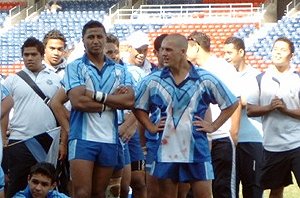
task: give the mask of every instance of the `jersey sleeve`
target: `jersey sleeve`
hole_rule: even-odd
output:
[[[66,91],[68,91],[76,87],[80,86],[85,85],[85,83],[82,68],[82,64],[84,63],[80,63],[79,61],[75,61],[71,63],[66,67],[65,75],[61,83],[64,85]]]
[[[150,91],[149,82],[150,84],[149,78],[144,78],[139,82],[137,83],[135,95],[135,108],[137,109],[141,109],[147,111],[149,111],[149,105],[150,95]]]

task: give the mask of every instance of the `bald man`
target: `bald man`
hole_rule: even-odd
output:
[[[228,89],[225,85],[208,72],[189,63],[186,58],[186,53],[188,46],[188,42],[186,38],[179,34],[171,34],[164,39],[161,46],[161,53],[163,60],[164,68],[152,73],[141,81],[138,86],[136,92],[136,100],[134,112],[137,118],[144,127],[151,133],[159,133],[159,138],[154,165],[151,171],[158,180],[160,188],[158,197],[165,198],[170,198],[177,197],[178,182],[189,182],[193,190],[193,196],[199,198],[206,198],[211,197],[211,180],[214,178],[209,147],[206,134],[216,131],[232,114],[237,106],[237,99]],[[217,119],[212,122],[204,121],[204,115],[210,103],[216,103],[220,106],[221,111]],[[149,117],[149,111],[156,108],[160,109],[160,120],[156,123],[152,123]]]

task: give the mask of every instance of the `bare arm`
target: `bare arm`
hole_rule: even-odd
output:
[[[231,126],[230,133],[233,140],[235,144],[237,144],[238,138],[238,134],[240,126],[241,115],[242,107],[241,100],[239,100],[238,105],[238,106],[232,115],[230,119],[231,119]]]
[[[3,116],[8,115],[14,104],[13,98],[10,96],[8,96],[4,98],[1,102],[1,118],[2,120]]]
[[[68,133],[69,131],[69,118],[70,114],[68,110],[66,109],[64,105],[68,100],[68,98],[66,94],[65,95],[65,90],[62,88],[60,88],[51,100],[49,105],[53,112],[60,125],[62,129]],[[63,142],[66,143],[67,143],[67,141]]]
[[[126,141],[130,141],[128,140],[133,136],[136,131],[137,127],[137,120],[134,115],[133,113],[129,113],[125,115],[125,120],[121,125],[119,128],[119,134],[122,139]]]
[[[90,96],[86,94],[86,91],[85,86],[79,86],[72,89],[68,92],[68,96],[71,102],[73,108],[79,111],[95,113],[97,112],[101,112],[102,110],[103,104],[100,103],[96,101]]]
[[[225,109],[221,110],[221,112],[217,119],[213,122],[211,123],[202,119],[201,117],[195,116],[196,120],[196,121],[193,122],[194,126],[198,127],[197,130],[198,131],[203,131],[209,133],[215,132],[218,129],[225,123],[225,121],[229,119],[230,117],[234,112],[238,106],[238,102],[235,102],[234,104]]]
[[[132,109],[134,105],[135,100],[134,91],[131,87],[123,87],[119,89],[126,89],[126,91],[118,91],[118,88],[113,94],[109,94],[105,103],[105,105],[106,105],[112,108],[119,109]]]
[[[1,124],[2,136],[3,146],[6,146],[7,144],[7,134],[6,134],[8,130],[9,116],[10,111],[12,108],[14,104],[13,98],[10,96],[8,96],[2,100],[1,103]]]
[[[285,103],[282,99],[276,98],[272,102],[276,103],[274,104],[276,109],[282,113],[286,115],[296,119],[300,119],[300,109],[289,109],[287,108]]]
[[[283,113],[286,112],[287,114],[287,110],[285,104],[282,99],[279,99],[278,97],[274,97],[276,98],[272,99],[271,103],[268,105],[263,106],[251,104],[248,103],[247,106],[247,115],[250,117],[257,117],[262,116],[271,112],[277,109]]]
[[[69,111],[65,108],[64,104],[68,101],[68,98],[63,88],[60,88],[53,97],[50,102],[49,105],[61,127],[60,136],[59,156],[59,160],[62,160],[66,158],[67,154],[68,137],[69,133]]]
[[[80,86],[70,90],[68,94],[69,97],[73,107],[74,108],[80,111],[91,112],[101,112],[103,107],[103,104],[95,100],[93,95],[95,94],[94,92],[87,90],[86,90],[84,86]],[[110,107],[110,108],[119,109],[130,109],[133,107],[135,98],[133,89],[130,87],[126,87],[126,91],[121,93],[117,91],[112,94],[108,94],[104,103],[106,105]]]
[[[165,121],[166,117],[162,117],[157,125],[156,125],[153,123],[151,121],[149,117],[149,113],[143,110],[139,109],[134,109],[133,112],[135,116],[142,126],[146,128],[149,132],[154,133],[160,132],[163,131],[165,123]]]

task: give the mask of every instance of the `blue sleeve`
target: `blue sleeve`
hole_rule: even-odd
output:
[[[1,84],[1,101],[6,97],[11,94],[9,92],[8,90],[5,86]]]
[[[141,109],[147,111],[149,111],[149,107],[150,93],[150,89],[149,85],[150,81],[148,79],[150,78],[145,78],[139,82],[138,83],[136,88],[135,97],[135,108],[137,109]]]
[[[86,85],[85,84],[85,82],[83,74],[83,64],[80,60],[76,60],[68,65],[66,68],[64,77],[62,83],[65,87],[66,91],[70,91],[69,90],[78,86]]]

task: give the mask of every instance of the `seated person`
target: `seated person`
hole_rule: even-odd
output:
[[[69,198],[66,195],[55,190],[52,190],[55,188],[56,184],[56,171],[54,166],[50,163],[44,162],[40,162],[33,166],[32,167],[28,176],[28,185],[25,190],[19,192],[14,195],[13,198],[65,198]]]

